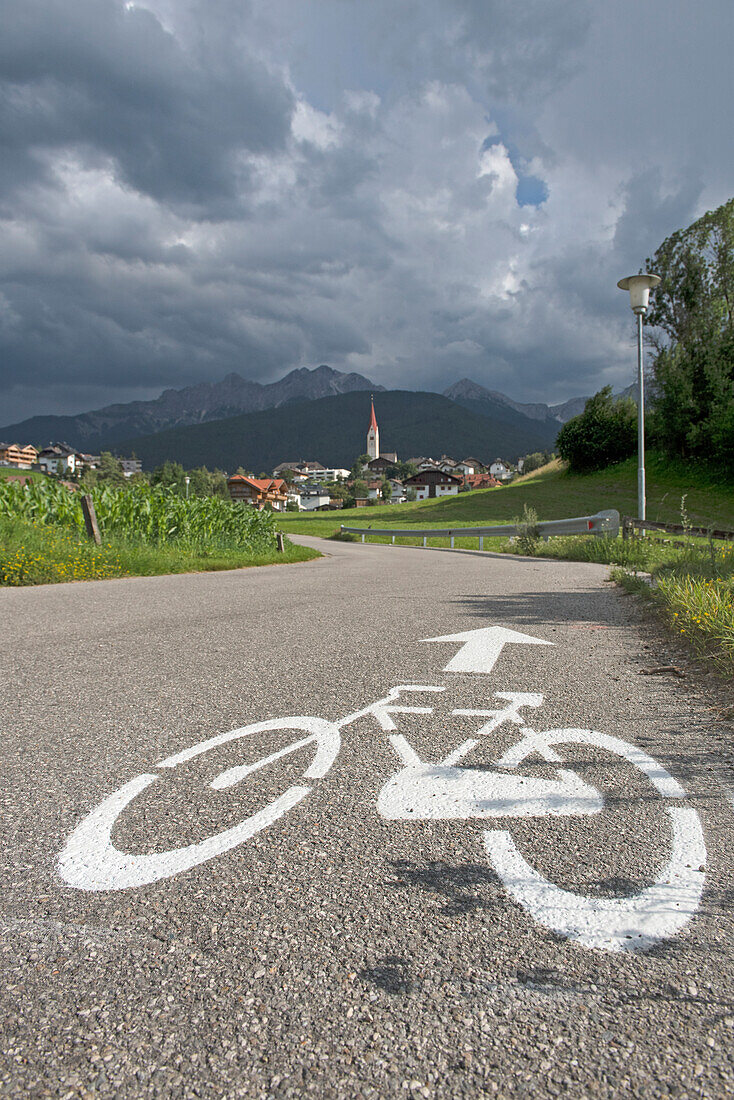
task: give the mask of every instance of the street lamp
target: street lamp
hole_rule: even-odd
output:
[[[185,492],[186,500],[190,499],[189,498],[189,485],[191,480],[189,476],[184,476],[185,486]]]
[[[617,284],[620,289],[629,291],[631,308],[637,317],[638,345],[638,385],[639,389],[638,404],[638,519],[645,521],[646,516],[644,423],[644,386],[643,363],[643,339],[642,335],[643,317],[647,310],[650,290],[656,287],[662,280],[657,275],[645,273],[622,278]]]

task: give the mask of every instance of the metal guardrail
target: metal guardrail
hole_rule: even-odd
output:
[[[479,537],[479,548],[483,550],[483,541],[485,537],[516,537],[526,525],[507,524],[494,526],[459,527],[436,529],[402,528],[398,529],[362,528],[341,525],[341,532],[361,535],[363,544],[367,535],[390,536],[394,544],[396,538],[410,538],[421,537],[425,547],[429,538],[448,538],[453,549],[455,537]],[[539,536],[544,539],[557,535],[584,534],[590,533],[598,537],[605,536],[618,537],[621,519],[617,510],[605,510],[592,515],[552,521],[543,521],[536,525]]]
[[[646,531],[727,541],[734,541],[734,531],[696,526],[686,526],[679,524],[669,524],[640,520],[632,517],[622,516],[622,535],[624,539],[632,536],[635,530]]]

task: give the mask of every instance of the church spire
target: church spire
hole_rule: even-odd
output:
[[[371,415],[369,427],[367,435],[367,453],[371,461],[379,456],[379,431],[376,419],[374,404],[374,398],[371,394]]]

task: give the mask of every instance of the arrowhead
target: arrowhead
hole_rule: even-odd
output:
[[[491,671],[505,644],[512,643],[539,645],[553,645],[553,643],[527,635],[523,633],[499,626],[492,626],[423,640],[427,642],[459,642],[464,644],[443,671],[487,673]]]
[[[554,643],[536,638],[514,630],[498,626],[491,626],[448,635],[421,640],[427,642],[458,642],[483,641],[504,644],[513,642],[518,643],[542,645],[554,645]]]

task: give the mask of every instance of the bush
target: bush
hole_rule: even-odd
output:
[[[526,504],[523,507],[523,513],[521,517],[516,517],[513,521],[518,531],[515,542],[516,549],[522,554],[530,556],[535,554],[539,545],[540,537],[537,512]]]
[[[602,469],[626,459],[634,453],[637,445],[637,405],[631,398],[613,398],[611,386],[606,386],[587,402],[583,413],[567,422],[560,431],[557,441],[557,450],[563,460],[567,461],[571,473],[587,473]]]

